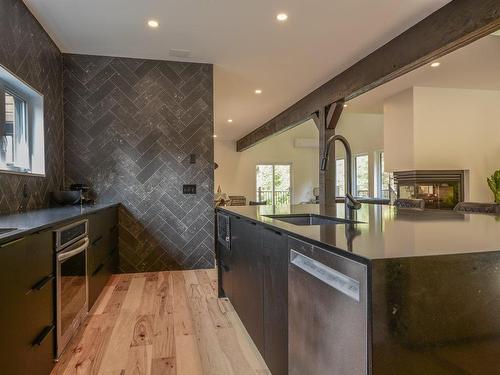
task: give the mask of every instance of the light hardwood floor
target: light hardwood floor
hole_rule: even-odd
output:
[[[83,374],[124,375],[132,374],[173,375],[219,375],[232,374],[237,375],[270,374],[263,360],[247,333],[229,301],[218,299],[216,274],[215,270],[197,270],[138,274],[114,275],[104,290],[79,333],[72,341],[53,370],[52,375]]]

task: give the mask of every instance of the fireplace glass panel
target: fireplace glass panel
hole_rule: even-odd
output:
[[[460,182],[424,183],[414,183],[400,182],[398,189],[399,197],[406,199],[423,199],[425,202],[425,207],[433,209],[453,209],[460,200]]]

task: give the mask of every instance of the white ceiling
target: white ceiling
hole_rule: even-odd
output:
[[[372,90],[348,102],[347,112],[366,113],[383,113],[383,106],[385,99],[411,87],[419,86],[426,87],[453,88],[487,90],[500,90],[500,33],[498,32],[483,38],[449,54],[437,60],[441,66],[432,69],[428,64]]]
[[[220,139],[237,139],[259,126],[325,82],[445,4],[450,0],[272,0],[33,0],[24,1],[63,52],[214,63],[215,67],[215,130]],[[191,54],[186,59],[171,57],[170,49],[190,50]],[[158,29],[149,29],[145,22],[152,17],[161,23]],[[287,23],[278,23],[275,18],[280,11],[289,14]],[[258,87],[264,92],[258,96],[253,93]],[[226,122],[228,118],[235,120],[231,125]]]

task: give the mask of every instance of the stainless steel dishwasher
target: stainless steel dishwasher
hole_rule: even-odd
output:
[[[289,237],[289,264],[288,279],[289,301],[288,307],[289,319],[289,375],[368,375],[369,355],[368,338],[367,289],[367,269],[365,265],[296,239]]]

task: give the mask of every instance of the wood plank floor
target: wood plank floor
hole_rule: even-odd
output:
[[[264,362],[229,301],[217,298],[217,283],[215,270],[198,270],[137,274],[114,275],[104,290],[79,333],[72,341],[53,370],[52,375],[86,374],[123,375],[133,374],[170,375],[219,375],[232,374],[237,375],[270,374]]]

